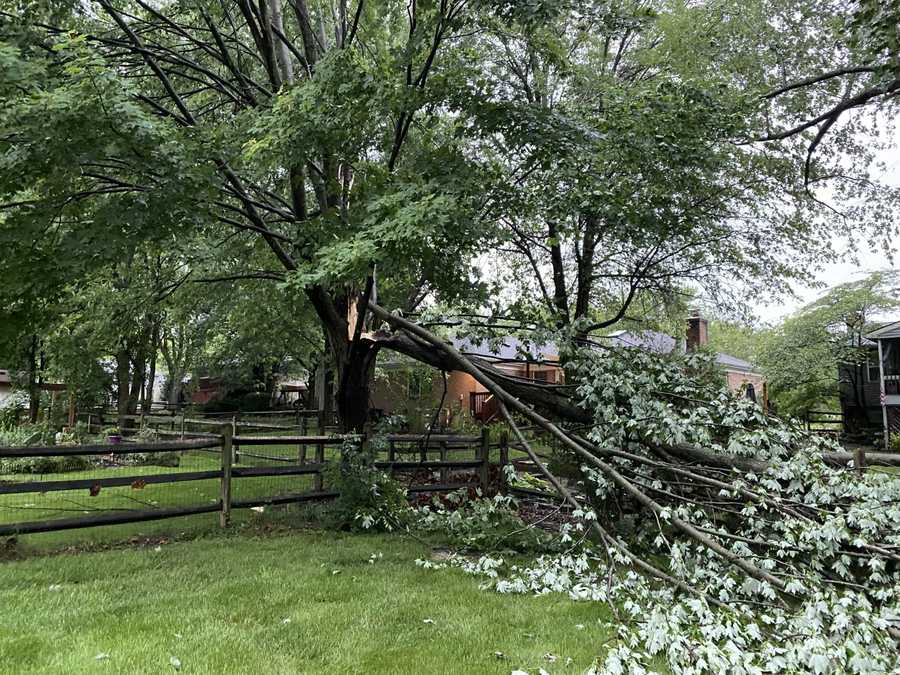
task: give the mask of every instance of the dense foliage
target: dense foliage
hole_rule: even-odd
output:
[[[140,0],[96,0],[88,4],[3,2],[0,29],[0,177],[4,360],[25,362],[25,371],[40,371],[40,339],[56,328],[61,315],[84,315],[84,285],[113,286],[134,309],[133,278],[153,276],[143,262],[165,257],[162,292],[203,281],[274,285],[265,302],[290,314],[315,317],[336,383],[338,408],[346,426],[361,431],[373,365],[381,346],[363,304],[372,298],[409,312],[428,300],[483,303],[489,286],[504,288],[491,299],[500,309],[551,325],[572,324],[580,335],[624,319],[631,310],[676,305],[686,283],[717,297],[784,290],[792,279],[807,279],[817,263],[833,259],[832,236],[852,230],[889,246],[898,195],[869,171],[898,85],[891,13],[869,3],[763,0],[691,4],[676,2],[494,2],[339,3],[333,9],[301,0],[149,4]],[[159,291],[129,315],[107,309],[117,333],[91,343],[119,360],[116,389],[130,389],[122,410],[133,409],[156,349],[207,332],[205,301],[191,314],[159,307]],[[176,389],[186,360],[167,357]],[[70,321],[63,335],[88,341]],[[87,383],[95,373],[67,373]]]
[[[662,658],[674,672],[892,672],[899,666],[895,641],[900,634],[900,532],[900,477],[878,469],[860,474],[835,442],[809,434],[798,426],[769,417],[757,406],[697,377],[710,365],[709,357],[697,354],[670,361],[635,350],[584,355],[578,397],[595,418],[587,434],[568,433],[579,449],[570,455],[581,466],[582,484],[571,488],[588,494],[593,507],[575,510],[576,525],[563,532],[572,544],[564,554],[546,555],[528,564],[511,564],[493,554],[475,562],[463,558],[451,563],[488,578],[499,592],[566,593],[576,600],[610,603],[618,609],[620,645],[610,650],[601,670],[608,673],[643,672]]]

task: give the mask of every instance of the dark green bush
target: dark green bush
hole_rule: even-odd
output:
[[[41,457],[6,459],[0,459],[0,474],[36,474],[61,473],[91,469],[93,465],[88,457],[82,456],[67,456],[65,457]]]
[[[120,456],[120,463],[138,466],[148,466],[177,467],[180,463],[180,453],[176,452],[148,452]]]

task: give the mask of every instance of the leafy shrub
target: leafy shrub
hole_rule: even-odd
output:
[[[0,474],[38,474],[61,473],[86,470],[92,468],[92,463],[88,457],[82,456],[67,456],[63,457],[36,457],[5,459],[0,459]]]
[[[7,429],[16,426],[25,409],[26,400],[20,392],[16,392],[4,401],[0,408],[0,429]]]
[[[53,445],[55,433],[50,428],[45,425],[41,425],[23,424],[24,425],[0,427],[0,446],[11,447],[20,447]]]
[[[91,468],[92,462],[85,456],[67,456],[65,457],[32,457],[0,459],[0,474],[33,474],[56,473],[85,470]],[[57,444],[57,442],[71,442],[75,440],[74,435],[55,432],[46,425],[34,425],[28,424],[11,427],[0,427],[0,446],[13,447],[47,446]]]
[[[391,531],[407,525],[411,510],[407,502],[405,489],[392,477],[374,466],[375,453],[372,447],[362,447],[352,438],[345,441],[342,447],[341,460],[327,468],[325,472],[327,482],[340,493],[330,514],[333,519],[330,525],[339,529],[364,530],[382,530]]]

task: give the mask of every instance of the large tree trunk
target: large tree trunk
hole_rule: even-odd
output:
[[[569,323],[568,291],[566,283],[565,270],[558,230],[555,223],[548,222],[548,238],[551,242],[550,247],[554,291],[553,298],[554,311],[557,315],[557,326],[561,327]]]
[[[170,378],[168,396],[167,400],[170,405],[178,405],[180,402],[181,395],[183,388],[183,374],[179,372],[174,373],[170,373]]]
[[[145,381],[147,366],[145,349],[142,345],[138,350],[133,362],[133,366],[131,384],[128,399],[128,414],[135,415],[138,413],[138,406],[142,398]]]
[[[356,349],[348,349],[347,356],[336,366],[337,382],[337,411],[343,431],[362,432],[369,418],[371,386],[378,349],[378,344],[367,342],[356,342]]]
[[[362,329],[366,311],[358,312],[360,304],[364,309],[373,291],[373,282],[371,277],[363,294],[350,292],[336,299],[319,286],[307,290],[307,295],[315,308],[323,327],[334,370],[336,391],[337,411],[341,428],[346,432],[363,432],[369,417],[370,395],[376,357],[381,343],[363,337]]]

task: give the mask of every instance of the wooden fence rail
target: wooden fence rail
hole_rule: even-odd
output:
[[[272,431],[300,431],[302,435],[309,431],[311,422],[315,422],[319,433],[335,424],[334,414],[317,410],[298,410],[215,413],[202,413],[202,417],[185,411],[161,413],[157,411],[135,414],[120,414],[116,411],[102,410],[91,410],[77,413],[75,417],[88,427],[88,431],[101,431],[108,426],[123,423],[137,423],[134,427],[122,430],[132,432],[146,428],[152,428],[159,433],[171,435],[175,432],[182,437],[198,435],[185,427],[209,427],[220,428],[224,424],[231,423],[235,430],[242,428]],[[275,424],[262,421],[250,421],[245,418],[271,415],[293,419],[292,423]],[[165,430],[161,429],[162,425],[169,428]]]
[[[841,434],[844,429],[844,415],[842,411],[811,411],[806,412],[804,420],[807,431],[811,431],[823,434]]]
[[[216,470],[130,474],[56,480],[0,481],[0,499],[6,495],[40,494],[72,490],[99,491],[103,488],[168,484],[215,480],[219,481],[219,498],[216,502],[180,507],[89,512],[82,516],[0,524],[0,536],[138,522],[205,513],[219,512],[221,525],[229,524],[232,509],[333,499],[339,494],[324,487],[327,447],[342,448],[348,437],[318,435],[278,436],[233,435],[233,424],[221,425],[221,435],[195,439],[146,443],[95,444],[90,445],[0,448],[0,459],[12,459],[98,455],[102,456],[198,450],[216,452],[221,458],[221,467]],[[447,491],[477,485],[484,492],[488,491],[491,465],[488,433],[486,429],[480,436],[418,435],[405,434],[388,437],[391,447],[387,461],[376,458],[375,467],[392,472],[427,472],[440,475],[440,482],[408,485],[408,493]],[[232,490],[233,482],[251,478],[299,476],[313,475],[313,490],[258,496],[246,499],[235,499]],[[421,444],[424,449],[421,461],[396,460],[396,443]],[[249,447],[298,446],[297,456],[289,457],[251,453]],[[468,470],[477,473],[477,482],[450,482],[451,470]],[[240,466],[240,456],[261,458],[281,462],[276,466]],[[447,449],[451,448],[474,450],[474,459],[448,458]],[[500,470],[509,460],[504,436],[500,448]],[[308,461],[305,448],[314,446],[314,461]],[[440,452],[440,460],[428,459],[428,450]],[[357,436],[351,439],[360,444],[364,440]]]

